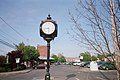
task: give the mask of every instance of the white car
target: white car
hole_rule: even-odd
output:
[[[73,65],[76,66],[80,66],[82,64],[79,62],[74,62]]]

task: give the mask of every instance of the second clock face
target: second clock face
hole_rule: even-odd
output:
[[[44,23],[43,23],[42,27],[42,31],[46,34],[52,34],[55,30],[55,25],[51,22],[46,22]]]

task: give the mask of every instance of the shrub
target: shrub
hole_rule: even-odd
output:
[[[7,72],[12,71],[11,66],[11,64],[5,63],[6,64],[2,64],[0,67],[0,72]]]
[[[26,69],[26,66],[23,64],[18,65],[20,66],[21,70]]]
[[[26,69],[26,66],[23,64],[18,65],[16,68],[13,68],[13,71],[17,71]]]
[[[23,64],[18,65],[18,67],[12,69],[12,65],[8,63],[6,63],[0,66],[0,72],[4,72],[17,71],[26,69],[26,66]]]
[[[16,67],[18,68],[13,68],[13,71],[19,71],[20,69],[20,67]]]
[[[0,72],[6,72],[6,69],[4,67],[0,67]]]

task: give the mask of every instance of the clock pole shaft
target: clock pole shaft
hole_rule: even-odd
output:
[[[50,67],[50,59],[49,61],[50,55],[50,41],[47,41],[47,67],[46,71],[45,80],[50,80],[50,75],[49,71]]]

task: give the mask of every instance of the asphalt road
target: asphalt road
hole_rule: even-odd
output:
[[[80,70],[78,66],[62,65],[60,65],[56,66],[52,65],[50,71],[51,76],[51,80],[117,80],[117,76],[116,71],[111,70],[113,71],[91,71],[87,68],[80,68]],[[44,76],[46,71],[44,70],[46,69],[39,69],[35,70],[31,70],[31,71],[26,73],[10,74],[0,74],[0,80],[44,80]]]

